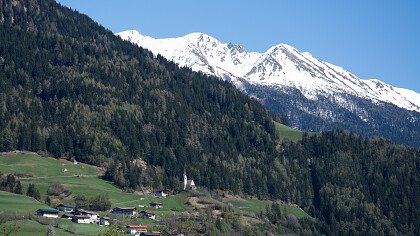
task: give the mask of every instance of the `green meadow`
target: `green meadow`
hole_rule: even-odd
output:
[[[227,200],[226,202],[241,210],[243,212],[249,212],[258,213],[263,212],[267,209],[265,208],[273,203],[269,201],[268,201],[253,199],[235,199],[231,200]],[[294,206],[290,204],[284,203],[285,204],[280,204],[280,207],[285,214],[286,215],[290,214],[296,216],[298,219],[303,218],[307,218],[314,219],[304,211],[298,207]]]
[[[61,159],[56,159],[49,157],[43,157],[34,153],[4,153],[0,155],[0,173],[14,173],[30,177],[50,177],[66,176],[83,175],[94,176],[98,175],[98,171],[96,167],[90,165],[84,164],[73,164],[73,162]]]
[[[302,139],[304,132],[292,128],[277,122],[275,122],[275,126],[277,134],[279,135],[282,140],[291,141],[298,141],[302,140]],[[317,133],[315,132],[308,132],[308,135],[314,135]]]
[[[40,208],[51,209],[46,204],[42,203],[46,197],[48,188],[52,183],[59,183],[72,192],[71,195],[61,200],[63,203],[74,204],[74,196],[83,195],[90,199],[101,193],[108,194],[113,207],[136,207],[139,211],[150,210],[156,213],[157,218],[163,218],[172,216],[187,215],[195,210],[194,206],[187,203],[191,197],[198,195],[184,192],[162,198],[156,198],[150,195],[140,195],[124,191],[113,184],[100,178],[96,167],[85,164],[75,164],[69,161],[40,156],[33,153],[8,153],[0,155],[0,173],[5,174],[14,173],[18,175],[23,187],[23,192],[26,192],[27,186],[33,182],[41,195],[41,202],[26,196],[0,191],[0,213],[13,213],[23,218],[21,220],[4,223],[0,227],[6,227],[18,221],[20,227],[18,235],[45,235],[48,224],[55,225],[56,235],[95,235],[106,227],[89,224],[77,224],[65,219],[43,219],[42,224],[36,221],[27,218]],[[258,213],[264,210],[272,202],[262,200],[237,198],[218,201],[208,196],[199,196],[198,200],[221,205],[227,204],[245,213]],[[99,212],[102,216],[106,215],[119,218],[120,222],[148,225],[151,229],[160,230],[159,222],[147,219],[132,219],[120,215],[118,216],[108,212]],[[298,218],[311,217],[300,208],[287,204],[280,205],[285,213],[294,215]],[[154,201],[164,203],[164,209],[153,209],[148,206]],[[283,131],[287,129],[282,127]]]

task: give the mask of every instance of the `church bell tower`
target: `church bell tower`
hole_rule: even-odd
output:
[[[188,180],[187,179],[186,171],[184,168],[183,181],[183,189],[186,190]]]

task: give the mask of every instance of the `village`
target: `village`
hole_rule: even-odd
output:
[[[16,235],[45,235],[46,230],[48,235],[79,235],[83,236],[102,235],[108,235],[112,232],[129,235],[175,235],[179,234],[192,235],[195,230],[203,230],[212,223],[236,219],[245,222],[249,228],[264,221],[257,217],[275,202],[271,201],[232,195],[227,192],[211,192],[203,186],[198,187],[194,178],[188,178],[185,170],[178,180],[178,184],[172,188],[163,188],[159,185],[154,189],[147,189],[140,191],[119,188],[112,183],[100,178],[101,174],[97,167],[78,162],[41,156],[35,153],[12,152],[0,155],[0,172],[4,173],[0,181],[3,188],[0,192],[0,213],[4,223],[0,223],[0,232],[11,230],[20,233]],[[282,211],[292,215],[298,219],[313,219],[301,209],[294,205],[279,202]],[[193,222],[200,222],[195,224],[196,229],[190,227]]]
[[[55,209],[39,209],[34,213],[38,216],[48,218],[57,218],[66,219],[78,224],[96,224],[102,226],[110,226],[114,221],[114,223],[123,217],[147,219],[155,221],[161,220],[158,218],[153,210],[158,209],[164,209],[164,204],[155,200],[154,202],[150,202],[148,206],[130,207],[114,207],[111,211],[107,212],[102,216],[95,212],[82,209],[78,209],[72,205],[62,204],[57,205]],[[130,225],[125,226],[125,233],[129,235],[152,236],[160,235],[160,232],[156,231],[149,231],[149,226],[145,225]],[[186,173],[184,170],[183,181],[183,191],[196,191],[197,187],[192,179],[188,180]],[[156,190],[153,195],[156,199],[168,197],[170,191],[166,190]]]

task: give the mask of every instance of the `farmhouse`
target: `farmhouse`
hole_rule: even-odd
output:
[[[184,171],[183,180],[183,189],[187,191],[193,191],[197,189],[197,188],[195,184],[193,179],[188,180],[185,169]]]
[[[98,214],[90,211],[86,211],[86,210],[81,209],[79,210],[74,210],[72,213],[73,215],[78,216],[82,216],[89,217],[91,221],[95,221],[98,220],[99,216]]]
[[[148,226],[136,225],[129,225],[125,228],[127,228],[126,231],[127,234],[137,234],[137,235],[143,232],[147,232],[147,230]]]
[[[147,218],[155,220],[156,218],[156,216],[154,212],[146,210],[144,210],[139,213],[139,214],[141,218]]]
[[[135,208],[129,208],[115,207],[111,212],[111,213],[118,214],[123,214],[133,216],[137,214],[137,209]]]
[[[168,192],[164,190],[159,190],[155,191],[155,196],[158,197],[164,197],[168,196]]]
[[[110,218],[108,217],[101,217],[99,223],[101,225],[109,226],[110,224]]]
[[[88,224],[92,223],[92,221],[89,216],[88,216],[77,215],[73,217],[72,220],[73,222],[83,224]]]
[[[57,210],[42,209],[38,209],[36,212],[37,215],[49,218],[58,218],[58,215],[59,211]]]
[[[55,208],[58,210],[64,212],[72,212],[74,210],[74,206],[62,204],[60,204]]]
[[[163,203],[155,202],[153,202],[148,205],[152,208],[158,209],[162,209],[163,207]]]

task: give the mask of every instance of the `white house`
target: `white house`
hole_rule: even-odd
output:
[[[148,205],[152,208],[158,209],[162,209],[164,205],[162,204],[164,203],[154,202],[153,202]]]
[[[193,179],[188,180],[187,177],[186,172],[184,169],[183,182],[183,189],[187,191],[193,191],[197,189],[196,185],[195,184]]]
[[[92,222],[89,216],[85,216],[77,215],[73,217],[72,220],[73,222],[83,224],[88,224],[92,223]]]
[[[109,226],[110,224],[110,218],[108,217],[101,217],[99,223],[101,225]]]
[[[128,234],[138,235],[143,232],[147,232],[147,230],[148,226],[136,225],[128,225],[126,231],[127,235]]]
[[[42,216],[48,218],[58,218],[58,214],[59,212],[58,210],[42,209],[38,209],[36,212],[37,215]]]
[[[90,222],[97,222],[99,218],[99,215],[96,213],[89,211],[85,211],[87,210],[79,209],[81,210],[76,210],[72,212],[75,216],[79,216],[90,217],[88,218],[92,221]]]
[[[164,197],[168,196],[168,192],[163,190],[157,190],[159,191],[155,191],[155,196],[158,197]]]
[[[144,210],[140,212],[139,215],[142,218],[147,218],[155,220],[156,218],[156,216],[154,212],[146,210]]]

